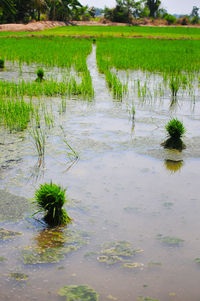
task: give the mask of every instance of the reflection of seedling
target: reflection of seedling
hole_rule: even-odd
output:
[[[36,246],[30,247],[25,247],[22,251],[22,259],[25,264],[41,264],[54,263],[59,262],[65,258],[66,254],[79,250],[83,245],[87,244],[89,236],[86,232],[75,229],[70,229],[61,226],[61,227],[48,228],[39,233],[35,238]]]
[[[4,67],[4,59],[0,59],[0,69],[3,69]]]
[[[183,160],[173,161],[175,160],[165,160],[165,165],[168,170],[172,173],[174,173],[181,169],[183,165]]]
[[[38,82],[42,82],[44,78],[44,70],[42,69],[38,69],[36,75],[37,73],[37,77],[36,81]]]
[[[36,191],[35,195],[36,201],[38,205],[40,210],[38,211],[43,211],[45,212],[44,221],[48,224],[52,226],[63,225],[61,224],[66,224],[71,221],[71,220],[67,214],[66,210],[62,208],[66,201],[65,196],[65,190],[64,190],[59,186],[51,182],[50,184],[45,183],[44,185],[40,185],[40,188]]]

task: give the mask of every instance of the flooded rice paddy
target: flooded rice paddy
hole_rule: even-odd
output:
[[[59,108],[60,98],[46,98],[45,102],[52,108],[55,126],[48,131],[46,139],[46,151],[44,162],[38,165],[38,159],[28,132],[9,134],[1,127],[0,140],[1,155],[0,161],[0,300],[38,300],[42,301],[69,300],[110,300],[129,301],[134,300],[191,301],[199,301],[200,249],[200,204],[199,200],[200,144],[200,108],[198,99],[188,95],[178,94],[175,107],[170,107],[172,100],[170,94],[166,94],[153,101],[146,98],[141,100],[135,92],[130,93],[121,101],[114,100],[106,85],[104,76],[99,74],[96,66],[95,47],[88,58],[88,66],[92,78],[95,95],[94,102],[87,102],[79,98],[67,99],[67,112],[60,113]],[[41,183],[51,181],[67,188],[66,195],[69,200],[66,204],[67,211],[73,222],[69,226],[62,228],[48,229],[33,216],[34,210],[32,200],[35,191]],[[166,139],[165,124],[174,115],[183,122],[187,131],[183,139],[187,148],[181,152],[164,149],[160,144]],[[68,160],[65,137],[79,155],[79,159],[74,161]],[[135,118],[131,117],[130,108],[134,100]],[[31,68],[28,74],[26,65],[27,78],[31,78],[33,74]],[[1,78],[11,75],[0,73]],[[13,72],[18,72],[14,67],[10,66]],[[138,73],[134,73],[130,77],[136,77]]]

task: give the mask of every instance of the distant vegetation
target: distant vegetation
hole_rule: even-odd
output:
[[[179,24],[183,25],[192,24],[199,24],[199,7],[195,6],[191,7],[191,12],[187,15],[180,16],[170,15],[166,10],[162,8],[162,0],[116,0],[116,4],[114,8],[109,8],[101,9],[93,7],[84,6],[77,0],[1,0],[0,5],[0,24],[9,23],[28,22],[32,20],[57,20],[61,21],[80,20],[86,21],[95,19],[99,21],[99,16],[113,22],[120,22],[133,24],[137,21],[145,20],[146,18],[155,19],[159,19],[169,25],[174,24]]]

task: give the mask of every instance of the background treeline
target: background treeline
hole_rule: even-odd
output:
[[[32,20],[38,20],[36,21],[45,20],[54,20],[63,21],[74,20],[78,20],[85,17],[86,18],[95,17],[95,12],[93,8],[89,8],[81,5],[81,3],[77,0],[0,0],[0,23],[3,24],[7,23],[28,22]]]
[[[142,0],[138,1],[132,0],[116,0],[116,5],[113,9],[105,8],[104,13],[104,17],[109,20],[115,22],[127,22],[132,23],[136,19],[152,18],[153,19],[161,19],[165,20],[167,24],[171,25],[172,24],[179,24],[183,25],[192,24],[199,24],[199,8],[195,6],[191,8],[191,12],[189,15],[177,16],[168,14],[167,10],[161,8],[161,0]]]
[[[147,18],[165,20],[165,23],[169,25],[174,24],[179,24],[183,25],[192,24],[199,24],[199,7],[193,6],[189,15],[177,16],[169,14],[165,9],[161,8],[161,0],[116,0],[116,4],[114,8],[111,9],[106,7],[104,10],[92,7],[84,6],[77,0],[0,0],[0,24],[9,23],[16,23],[23,22],[25,23],[34,20],[40,21],[41,20],[56,20],[60,21],[79,20],[87,21],[96,18],[98,21],[100,18],[115,22],[132,23],[136,20],[139,20]]]

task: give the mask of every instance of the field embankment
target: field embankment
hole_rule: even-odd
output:
[[[40,31],[54,27],[64,26],[66,25],[65,22],[57,21],[41,21],[39,22],[31,22],[27,24],[0,24],[0,33],[5,32],[25,32]]]

